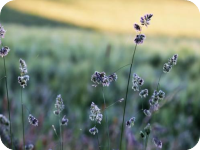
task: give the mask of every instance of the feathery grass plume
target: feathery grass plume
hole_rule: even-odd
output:
[[[141,25],[139,25],[135,23],[134,25],[134,29],[139,32],[142,30],[140,26]]]
[[[153,140],[153,142],[156,147],[161,149],[162,147],[162,140],[161,142],[158,138],[154,137]]]
[[[139,95],[141,98],[146,98],[148,95],[148,89],[143,89],[145,90],[141,90],[141,93],[140,91]]]
[[[159,90],[159,92],[156,90],[154,90],[153,94],[149,102],[150,106],[152,106],[156,104],[158,104],[159,100],[163,100],[165,97],[165,93],[161,90]]]
[[[4,116],[5,115],[0,114],[0,124],[2,125],[9,126],[10,124],[9,120]]]
[[[165,98],[165,92],[164,92],[161,90],[159,90],[158,95],[159,99],[162,100]]]
[[[133,127],[135,123],[135,117],[130,118],[126,123],[126,126],[129,128]]]
[[[142,131],[140,131],[140,135],[144,140],[146,138],[146,134]]]
[[[98,135],[98,129],[96,127],[92,127],[94,128],[89,129],[89,132],[93,135],[95,135],[97,133]]]
[[[100,124],[101,124],[102,118],[103,120],[103,115],[102,115],[100,110],[97,105],[96,106],[94,102],[92,102],[90,110],[90,116],[89,117],[91,121],[94,121]]]
[[[155,89],[152,96],[152,100],[154,103],[158,103],[159,98],[159,94]]]
[[[132,89],[135,91],[139,91],[139,86],[142,86],[144,84],[144,80],[135,73],[133,74],[133,78],[132,82],[133,84]]]
[[[151,116],[151,114],[150,110],[144,109],[143,111],[146,116]]]
[[[30,114],[29,115],[28,119],[30,124],[34,126],[38,126],[38,122],[39,122],[35,117]]]
[[[0,45],[1,43],[1,38],[4,38],[5,36],[6,31],[2,25],[0,23]]]
[[[118,80],[116,79],[118,78],[116,73],[114,73],[108,76],[110,82]]]
[[[150,21],[153,16],[153,14],[146,14],[146,16],[145,14],[143,18],[142,16],[140,20],[141,24],[141,25],[145,25],[147,27],[149,24],[150,26]]]
[[[20,58],[19,63],[20,61],[20,67],[19,68],[21,72],[21,76],[18,76],[18,82],[20,85],[20,87],[21,85],[24,89],[26,85],[27,87],[27,83],[29,80],[29,75],[25,75],[28,73],[27,66],[24,60]]]
[[[3,57],[7,56],[10,50],[10,48],[6,46],[5,46],[1,48],[0,51],[0,56]]]
[[[145,127],[144,130],[147,136],[148,135],[151,133],[151,126],[149,122]]]
[[[170,70],[171,70],[173,66],[177,64],[178,56],[178,54],[173,55],[170,59],[169,59],[167,63],[164,64],[163,68],[163,72],[166,73],[170,72]]]
[[[27,74],[28,72],[26,62],[22,59],[20,57],[19,63],[20,61],[20,67],[19,68],[21,72],[21,75]]]
[[[63,137],[62,126],[65,125],[65,126],[67,125],[69,120],[65,117],[67,116],[64,116],[61,120],[61,113],[64,109],[65,108],[62,97],[61,98],[61,94],[59,94],[58,96],[57,94],[55,106],[56,110],[54,112],[55,115],[59,116],[59,120],[60,134],[60,149],[63,150]],[[52,126],[56,134],[57,135],[56,131],[54,126]]]
[[[137,44],[143,44],[144,41],[146,37],[144,34],[140,34],[135,36],[137,37],[134,39],[134,42]]]
[[[163,71],[164,73],[168,73],[172,68],[172,66],[167,63],[165,63],[163,67]]]
[[[60,94],[58,95],[57,96],[55,106],[56,110],[54,112],[55,115],[59,115],[64,109],[65,105],[64,107],[63,100]]]
[[[21,85],[24,89],[26,85],[27,87],[27,83],[29,80],[29,75],[26,75],[22,76],[18,76],[18,82],[20,85],[20,87]]]
[[[101,84],[105,75],[105,72],[99,73],[101,72],[95,71],[93,75],[91,77],[91,81],[96,84]]]
[[[62,119],[61,123],[62,125],[66,125],[67,126],[68,125],[68,121],[69,121],[66,117],[65,115]]]
[[[34,145],[33,144],[29,144],[25,146],[25,150],[33,150],[34,149]]]
[[[6,31],[2,25],[0,23],[0,38],[4,38]]]
[[[103,86],[107,86],[107,88],[110,84],[112,82],[117,80],[117,75],[118,74],[114,73],[108,76],[107,77],[105,72],[101,72],[95,71],[93,75],[91,77],[91,81],[96,84],[95,88],[98,84],[102,84]]]

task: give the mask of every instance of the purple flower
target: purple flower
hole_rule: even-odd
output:
[[[130,118],[126,123],[126,125],[128,128],[132,128],[130,127],[134,126],[135,122],[135,117]]]
[[[94,128],[89,129],[89,132],[93,135],[95,135],[97,133],[98,135],[98,129],[96,127],[92,127]]]
[[[136,31],[141,31],[141,29],[140,25],[136,24],[134,24],[134,27]]]
[[[105,72],[101,72],[95,71],[96,72],[92,75],[91,80],[97,87],[98,84],[102,84],[103,86],[107,86],[107,88],[110,84],[112,82],[117,80],[117,75],[118,74],[114,73],[108,76],[107,77]]]
[[[148,89],[145,89],[143,90],[139,93],[139,95],[141,98],[146,98],[148,95]]]
[[[65,117],[67,116],[64,116],[62,119],[61,124],[63,125],[67,125],[69,120]]]
[[[34,126],[38,126],[38,120],[30,114],[29,115],[28,119],[30,124]]]
[[[151,17],[152,19],[153,14],[146,14],[146,16],[145,14],[143,18],[142,16],[140,20],[141,24],[141,25],[145,25],[147,27],[150,23]]]
[[[0,38],[4,38],[6,31],[0,23]]]
[[[162,143],[159,139],[154,137],[153,140],[154,144],[156,147],[161,149],[162,147]]]
[[[4,48],[3,46],[0,50],[0,56],[2,57],[6,57],[4,56],[8,55],[9,50],[10,51],[9,47],[5,46]]]
[[[134,40],[136,44],[142,44],[145,38],[146,38],[144,34],[138,34],[140,35],[136,35],[136,36],[135,40]]]

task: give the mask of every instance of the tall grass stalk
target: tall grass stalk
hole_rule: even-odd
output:
[[[129,87],[129,84],[131,75],[133,62],[137,47],[137,45],[136,43],[132,57],[130,68],[129,73],[127,86],[125,98],[125,102],[123,112],[123,119],[121,127],[121,131],[120,144],[120,150],[122,150],[122,143],[124,128],[124,121],[126,109],[127,99]]]
[[[23,101],[22,97],[23,99],[22,94],[22,86],[21,89],[21,102],[22,116],[21,114],[22,120],[22,126],[23,130],[22,128],[23,132],[23,150],[25,149],[25,141],[24,128],[24,106]]]
[[[108,142],[108,146],[109,150],[110,150],[110,140],[109,129],[108,118],[107,114],[107,110],[105,108],[105,113],[104,111],[106,121],[107,131]],[[102,86],[102,92],[104,103],[104,107],[106,108],[107,107],[105,98],[104,89]]]
[[[97,139],[98,145],[98,149],[101,150],[100,147],[99,139],[98,134],[97,132]]]
[[[148,140],[149,136],[147,135],[145,143],[145,150],[147,149]]]
[[[8,107],[9,117],[10,127],[10,131],[11,145],[13,149],[13,144],[12,131],[11,115],[10,104],[10,102],[8,92],[7,80],[7,76],[6,65],[5,57],[3,57],[4,65],[5,79],[6,91],[7,97]]]
[[[59,121],[60,135],[60,149],[63,150],[63,138],[62,135],[63,137],[62,128],[61,119],[61,115],[59,113]]]
[[[97,134],[97,139],[98,149],[101,150],[100,145],[98,133]],[[96,126],[96,121],[95,123],[95,128]]]

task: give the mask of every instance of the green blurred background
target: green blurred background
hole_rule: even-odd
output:
[[[139,23],[140,17],[147,13],[154,13],[151,24],[148,28],[142,31],[147,37],[143,45],[138,46],[132,71],[142,77],[145,81],[143,88],[149,88],[149,97],[144,100],[144,107],[148,109],[148,101],[155,88],[164,63],[174,54],[179,54],[178,63],[169,74],[162,76],[160,84],[161,89],[166,92],[166,98],[162,103],[160,109],[151,120],[153,131],[152,135],[159,137],[163,141],[163,150],[186,150],[193,147],[199,139],[200,127],[200,117],[199,113],[200,103],[200,51],[200,18],[198,9],[194,4],[181,0],[111,0],[43,0],[16,0],[5,5],[1,12],[0,21],[7,31],[3,44],[9,46],[11,50],[6,59],[8,78],[9,96],[12,102],[12,120],[16,149],[21,149],[22,141],[21,109],[20,102],[20,87],[16,78],[20,75],[19,66],[19,58],[24,59],[27,63],[30,79],[27,86],[23,91],[23,97],[25,105],[34,116],[39,119],[39,125],[36,129],[25,120],[25,132],[26,142],[34,144],[36,150],[58,149],[59,140],[53,132],[52,125],[56,127],[58,134],[58,119],[53,113],[56,96],[61,93],[66,107],[63,113],[69,118],[69,125],[64,128],[64,150],[98,150],[96,138],[89,134],[88,130],[95,125],[89,119],[89,111],[91,102],[95,102],[103,110],[103,101],[101,87],[93,87],[90,79],[94,71],[104,71],[109,74],[121,67],[130,63],[131,57],[134,47],[134,38],[136,34],[133,28],[133,23]],[[133,91],[130,85],[125,121],[135,115],[136,122],[134,127],[125,131],[124,142],[127,150],[143,149],[143,142],[139,135],[140,130],[144,129],[146,119],[141,111],[142,101],[137,92]],[[120,129],[124,103],[118,103],[112,107],[108,109],[108,115],[112,149],[119,149]],[[129,67],[126,67],[117,72],[118,76],[117,82],[104,89],[107,105],[111,104],[125,96]],[[4,82],[3,78],[0,82],[0,112],[8,117],[7,104]],[[102,124],[98,126],[101,146],[104,150],[107,142],[105,119]],[[0,63],[0,79],[4,76],[2,59]],[[148,150],[156,149],[150,138],[148,145]],[[24,116],[28,118],[28,111]]]

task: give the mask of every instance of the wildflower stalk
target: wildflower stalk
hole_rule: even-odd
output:
[[[98,134],[97,132],[97,139],[98,145],[98,149],[101,150],[100,147],[99,139]]]
[[[127,64],[119,68],[115,71],[112,73],[115,73],[124,68],[125,67],[130,66],[132,64],[130,63],[128,64]]]
[[[110,149],[110,139],[109,130],[108,119],[106,110],[105,111],[105,116],[107,128],[108,144],[108,148]],[[104,103],[104,107],[106,108],[106,102],[104,93],[104,89],[102,86],[102,92]]]
[[[160,76],[158,80],[157,87],[157,92],[160,85],[160,81],[163,73],[161,72]]]
[[[22,126],[23,140],[23,148],[22,149],[26,148],[25,147],[25,143],[24,132],[24,106],[22,96],[22,86],[21,88],[21,102],[22,116]]]
[[[120,102],[118,101],[117,101],[113,103],[104,109],[107,109]]]
[[[136,43],[132,57],[132,59],[129,73],[127,86],[125,100],[124,108],[123,113],[123,119],[121,127],[121,131],[120,144],[120,150],[122,150],[122,142],[124,127],[124,120],[126,108],[127,99],[129,86],[130,78],[131,75],[133,62],[137,47],[137,45]]]
[[[59,113],[59,120],[60,134],[60,144],[61,150],[63,150],[63,143],[62,134],[62,130],[61,117]]]
[[[24,106],[22,96],[22,86],[21,89],[21,102],[22,116],[22,121],[23,135],[23,150],[24,150],[25,146],[25,142],[24,129]]]
[[[100,145],[98,133],[97,132],[97,137],[98,149],[101,150],[100,147]],[[95,123],[95,128],[96,126],[96,121]]]
[[[10,102],[8,94],[7,78],[7,74],[6,67],[5,57],[3,57],[4,63],[4,65],[5,79],[6,90],[8,105],[9,118],[10,126],[10,131],[11,145],[13,149],[13,145],[12,132],[12,128],[11,117],[10,113],[11,115],[10,106]]]
[[[148,137],[150,136],[147,135],[145,143],[145,150],[147,149]]]

